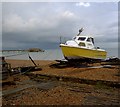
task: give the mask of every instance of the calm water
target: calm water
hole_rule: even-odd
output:
[[[22,59],[26,60],[29,60],[29,56],[27,55],[30,55],[31,56],[33,60],[55,60],[64,59],[62,52],[60,49],[55,49],[53,50],[47,50],[44,52],[28,52],[30,53],[24,52],[11,52],[13,51],[9,52],[3,52],[3,56],[7,56],[6,59],[15,59],[24,60]],[[113,48],[109,48],[105,50],[108,52],[107,58],[108,57],[112,57],[113,56],[118,57],[118,49]]]
[[[16,59],[25,60],[29,60],[29,55],[33,58],[31,59],[38,60],[52,60],[63,59],[64,58],[60,49],[55,49],[53,50],[47,50],[44,52],[11,52],[13,51],[9,52],[3,52],[3,56],[7,56],[6,59]]]

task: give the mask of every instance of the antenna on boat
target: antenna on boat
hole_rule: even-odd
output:
[[[80,30],[79,28],[79,33],[76,35],[79,36],[84,29],[82,27]]]

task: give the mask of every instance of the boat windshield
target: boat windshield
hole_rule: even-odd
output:
[[[86,38],[87,37],[79,37],[78,40],[84,41]]]
[[[90,38],[87,39],[88,42],[92,42],[94,45],[94,39],[90,37]]]

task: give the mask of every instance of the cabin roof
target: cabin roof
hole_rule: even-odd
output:
[[[84,35],[79,35],[81,36],[75,36],[78,37],[88,37],[95,38],[93,36],[89,35],[88,36]]]

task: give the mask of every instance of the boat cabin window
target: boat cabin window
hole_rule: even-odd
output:
[[[87,39],[88,42],[92,42],[94,45],[94,39],[90,37],[90,38]]]
[[[91,38],[93,44],[94,44],[94,40],[95,39]]]
[[[84,41],[86,38],[87,37],[79,37],[78,40]]]
[[[85,43],[81,42],[80,41],[79,46],[84,46],[85,48]]]
[[[88,38],[87,41],[90,42],[91,42],[91,38]]]

